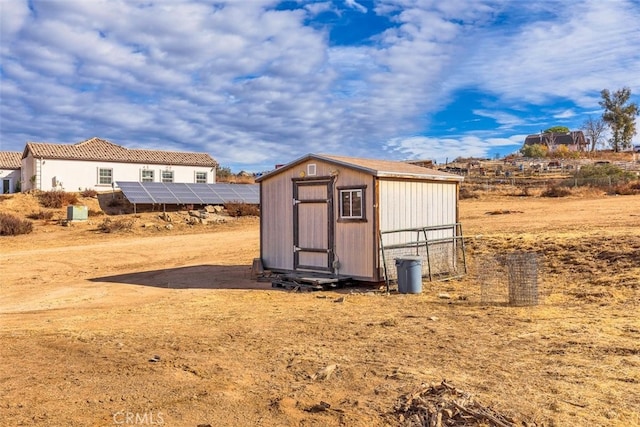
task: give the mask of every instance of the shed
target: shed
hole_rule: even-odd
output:
[[[384,248],[402,247],[411,251],[420,238],[435,240],[447,239],[452,246],[456,244],[454,238],[457,234],[459,185],[463,177],[402,162],[318,154],[309,154],[258,177],[261,204],[260,243],[261,260],[264,268],[276,272],[310,272],[349,277],[359,281],[380,282],[386,280],[385,269],[389,270],[389,258],[385,259]]]

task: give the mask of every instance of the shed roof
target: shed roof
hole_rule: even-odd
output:
[[[405,162],[385,160],[350,157],[325,154],[308,154],[283,166],[267,173],[255,180],[258,182],[309,160],[314,160],[323,161],[334,164],[347,167],[361,171],[377,177],[429,180],[456,181],[462,181],[464,178],[460,176],[411,164]]]
[[[21,168],[21,163],[22,153],[18,152],[0,151],[0,169],[14,169],[16,170]]]
[[[100,138],[95,137],[75,144],[60,144],[33,142],[27,142],[22,158],[26,157],[29,152],[35,157],[51,159],[99,161],[131,163],[164,164],[190,166],[218,167],[217,163],[208,153],[181,152],[135,149],[129,149]]]

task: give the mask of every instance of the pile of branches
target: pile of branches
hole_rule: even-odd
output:
[[[484,407],[475,401],[471,395],[454,387],[444,380],[439,384],[423,385],[415,391],[401,396],[394,409],[403,427],[444,427],[448,426],[463,427],[515,427],[516,423],[512,420],[497,413],[491,409]]]

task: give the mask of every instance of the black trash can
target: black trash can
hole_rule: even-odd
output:
[[[395,260],[397,269],[398,287],[398,292],[404,294],[409,293],[414,294],[418,294],[422,292],[422,258],[418,256],[406,256]]]

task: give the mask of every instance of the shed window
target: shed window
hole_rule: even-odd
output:
[[[340,196],[340,220],[352,220],[361,221],[365,219],[364,210],[365,212],[364,203],[364,193],[365,187],[358,187],[354,188],[339,188]]]
[[[170,183],[174,182],[174,172],[169,170],[165,170],[161,172],[161,182],[166,183]]]
[[[113,181],[113,170],[110,168],[99,168],[98,171],[98,184],[101,185],[112,185]]]
[[[310,176],[316,176],[316,164],[308,164],[307,167],[307,175]]]
[[[142,170],[141,173],[141,181],[144,182],[154,182],[154,171],[152,170]]]
[[[207,172],[196,172],[195,175],[195,182],[198,183],[207,183]]]

